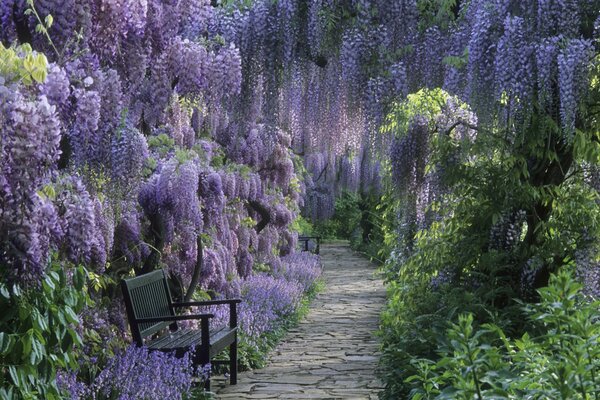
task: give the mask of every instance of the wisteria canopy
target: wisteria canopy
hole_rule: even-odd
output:
[[[58,398],[68,389],[75,399],[111,395],[104,382],[123,364],[157,356],[132,349],[121,351],[128,339],[118,280],[164,267],[171,279],[173,295],[180,299],[239,296],[252,300],[241,307],[243,329],[250,339],[276,328],[278,320],[296,308],[321,271],[317,257],[297,251],[300,217],[316,225],[335,216],[337,199],[345,192],[356,193],[380,206],[383,230],[380,246],[391,282],[409,270],[434,289],[450,281],[458,287],[479,287],[488,271],[480,265],[510,265],[492,278],[513,291],[494,294],[489,304],[501,307],[513,296],[528,300],[562,265],[572,263],[587,293],[598,296],[600,289],[598,264],[600,161],[599,113],[600,109],[600,2],[596,0],[216,0],[0,0],[0,384],[0,398]],[[96,380],[80,381],[97,357],[105,357]],[[159,360],[155,363],[179,365],[176,380],[190,373],[187,361]],[[79,362],[67,354],[74,348],[83,355]],[[443,224],[460,219],[461,225]]]

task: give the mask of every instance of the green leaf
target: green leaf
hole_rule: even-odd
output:
[[[31,72],[31,75],[35,81],[39,83],[43,83],[46,80],[47,74],[46,70],[39,69],[35,69],[35,70]]]
[[[70,306],[68,306],[68,305],[64,307],[64,314],[68,323],[79,323],[79,319],[77,315]]]
[[[33,338],[31,342],[32,346],[32,351],[30,357],[30,362],[32,365],[36,365],[40,363],[43,359],[46,353],[43,345],[40,341],[35,338]]]
[[[25,361],[28,360],[32,351],[32,343],[33,331],[31,328],[26,334],[22,336],[20,341],[22,346],[21,347],[21,359]]]
[[[17,367],[13,365],[9,365],[8,368],[9,373],[10,377],[13,382],[14,386],[18,388],[23,386],[24,381],[20,372],[17,368]]]
[[[5,332],[0,332],[0,354],[4,355],[9,353],[11,351],[14,344],[14,340],[12,336]]]
[[[48,29],[52,26],[53,22],[53,18],[52,15],[48,14],[45,19],[46,28],[48,28]]]
[[[87,271],[83,267],[79,267],[75,269],[73,276],[73,284],[75,289],[79,291],[83,290],[84,287],[86,282],[87,275]]]
[[[7,287],[4,283],[0,283],[0,295],[5,298],[8,299],[10,299],[10,293]]]
[[[49,299],[53,298],[55,294],[56,286],[52,280],[48,277],[46,277],[42,284],[42,288],[44,292],[48,297]]]

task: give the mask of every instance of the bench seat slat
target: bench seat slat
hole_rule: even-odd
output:
[[[212,358],[236,340],[237,327],[232,329],[226,327],[219,331],[215,333],[215,336],[211,335],[210,358]]]
[[[146,344],[149,348],[154,350],[169,351],[173,351],[186,349],[192,346],[199,346],[202,342],[201,330],[191,329],[181,329],[177,331],[160,337]],[[211,351],[211,358],[230,344],[235,338],[235,333],[237,329],[233,329],[226,327],[221,328],[210,332],[210,336],[209,340]]]

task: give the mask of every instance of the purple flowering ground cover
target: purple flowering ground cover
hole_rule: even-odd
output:
[[[190,353],[179,359],[170,354],[159,352],[150,352],[145,348],[141,348],[131,345],[126,350],[110,359],[105,367],[90,384],[79,382],[73,373],[60,372],[58,376],[58,385],[65,388],[70,395],[71,399],[114,399],[123,400],[146,399],[178,399],[187,398],[191,394],[193,371]]]
[[[240,337],[239,350],[240,368],[245,369],[259,368],[263,366],[268,352],[283,336],[288,328],[297,322],[305,313],[310,301],[322,287],[320,278],[322,271],[320,257],[308,252],[303,252],[283,257],[281,263],[270,271],[257,273],[239,283],[242,302],[238,307],[238,320],[240,328]],[[213,309],[215,316],[213,323],[223,325],[228,324],[228,314],[227,307],[218,306]]]

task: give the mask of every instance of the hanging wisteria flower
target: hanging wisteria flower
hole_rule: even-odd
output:
[[[560,93],[560,113],[563,131],[566,138],[570,140],[574,134],[578,107],[578,99],[585,90],[589,81],[589,63],[593,54],[593,46],[591,42],[587,40],[571,40],[568,44],[558,56],[559,87]]]

